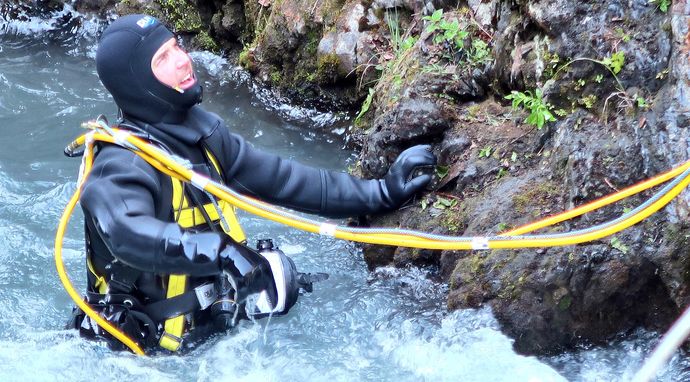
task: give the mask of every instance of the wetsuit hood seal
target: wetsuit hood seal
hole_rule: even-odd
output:
[[[97,70],[100,80],[111,94],[124,115],[153,124],[161,122],[176,123],[183,121],[189,109],[201,101],[202,89],[198,82],[193,86],[182,93],[162,83],[156,78],[151,69],[151,61],[157,50],[174,36],[172,32],[155,18],[147,15],[139,14],[124,16],[114,21],[102,34],[98,47],[96,57]]]

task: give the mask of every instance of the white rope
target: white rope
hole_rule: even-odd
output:
[[[489,241],[487,237],[472,237],[471,242],[471,246],[473,250],[484,250],[489,249]]]
[[[209,184],[210,180],[209,178],[204,176],[197,173],[193,173],[191,178],[190,181],[194,186],[201,190],[205,190],[205,187]]]
[[[688,307],[680,317],[676,321],[670,329],[661,340],[650,356],[645,362],[640,370],[633,377],[632,382],[647,382],[653,380],[656,376],[658,372],[667,362],[671,358],[675,352],[690,334],[690,307]]]
[[[326,236],[335,237],[337,226],[333,224],[327,223],[324,222],[319,225],[319,233]]]

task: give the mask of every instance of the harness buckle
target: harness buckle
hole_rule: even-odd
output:
[[[212,305],[217,298],[217,293],[215,287],[213,283],[205,283],[193,289],[195,293],[200,306],[200,310],[203,310],[207,308]]]
[[[164,331],[161,336],[159,341],[159,345],[164,348],[171,351],[177,351],[182,344],[183,340],[182,338],[169,333],[166,331]]]

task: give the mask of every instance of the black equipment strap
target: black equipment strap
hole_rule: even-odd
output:
[[[87,292],[86,297],[86,301],[92,305],[122,304],[135,311],[139,311],[145,313],[153,322],[160,323],[167,319],[201,309],[195,290],[192,290],[176,296],[146,305],[141,304],[137,299],[130,295],[124,294],[100,294],[91,292]]]

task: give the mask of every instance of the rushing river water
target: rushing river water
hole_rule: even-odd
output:
[[[330,279],[316,286],[313,294],[303,296],[287,316],[245,324],[229,335],[217,336],[183,356],[138,357],[126,352],[112,352],[100,344],[83,340],[72,330],[62,330],[73,304],[59,282],[53,259],[53,243],[57,222],[75,186],[79,160],[63,157],[62,148],[81,132],[80,123],[101,113],[114,120],[115,106],[98,80],[93,59],[98,23],[61,26],[58,21],[36,19],[24,22],[0,22],[0,260],[0,381],[180,380],[299,381],[626,381],[632,376],[659,336],[641,331],[608,345],[542,359],[517,355],[488,309],[447,312],[444,288],[427,280],[425,271],[384,269],[369,273],[359,251],[351,244],[297,231],[242,214],[243,224],[251,238],[272,237],[303,271],[330,273]],[[341,149],[347,117],[291,107],[252,82],[245,73],[208,52],[192,54],[205,89],[205,107],[221,115],[231,128],[256,146],[323,168],[345,170],[353,154]],[[65,239],[65,262],[77,289],[84,290],[82,215],[76,212]],[[661,377],[665,381],[689,380],[688,363],[677,355]]]

